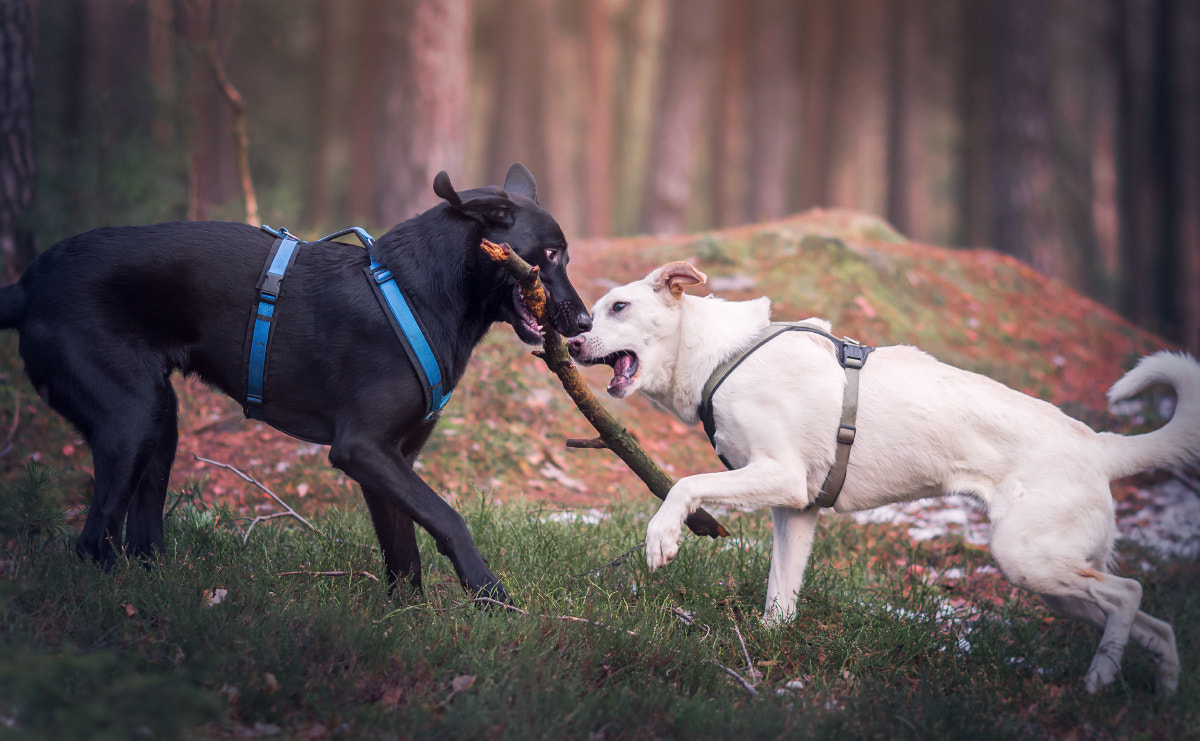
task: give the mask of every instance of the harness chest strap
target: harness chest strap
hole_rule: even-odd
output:
[[[843,367],[846,378],[834,462],[818,494],[816,502],[821,507],[832,508],[835,504],[846,479],[850,450],[856,435],[856,421],[858,402],[859,372],[873,348],[848,338],[840,339],[817,327],[800,322],[779,322],[768,325],[749,348],[729,359],[715,370],[704,386],[698,412],[711,444],[715,447],[715,420],[713,414],[713,395],[730,373],[748,356],[778,335],[788,331],[804,331],[820,335],[833,342],[839,364]],[[718,457],[727,468],[733,468],[725,458],[718,453]]]

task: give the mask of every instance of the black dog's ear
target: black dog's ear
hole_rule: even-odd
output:
[[[506,192],[513,193],[526,197],[537,203],[537,186],[534,178],[530,171],[521,163],[513,163],[507,172],[503,187]]]
[[[443,170],[438,172],[434,179],[433,185],[433,189],[436,195],[450,203],[453,206],[462,206],[462,201],[460,197],[453,187],[447,172]]]

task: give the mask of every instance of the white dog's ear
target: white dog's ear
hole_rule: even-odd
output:
[[[707,279],[706,275],[687,262],[679,261],[667,264],[652,272],[648,279],[656,291],[668,290],[675,298],[679,298],[687,287],[694,285],[706,283]]]

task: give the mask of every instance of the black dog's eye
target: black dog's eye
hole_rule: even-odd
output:
[[[545,249],[545,255],[547,259],[550,263],[558,263],[560,255],[560,250],[555,248]]]
[[[622,311],[628,306],[628,302],[617,302],[612,305],[611,309],[611,313],[614,314],[620,313]]]

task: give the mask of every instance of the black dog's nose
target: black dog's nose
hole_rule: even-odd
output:
[[[593,325],[591,315],[585,311],[579,314],[577,318],[576,325],[580,333],[585,333],[591,330]]]

